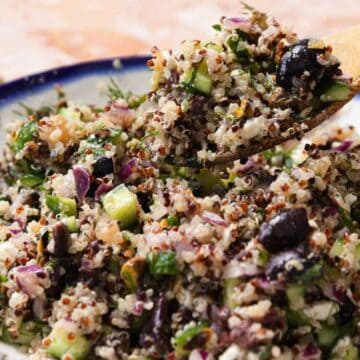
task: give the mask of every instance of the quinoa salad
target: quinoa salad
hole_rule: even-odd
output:
[[[344,101],[349,98],[351,81],[339,68],[340,62],[332,53],[332,48],[321,40],[311,39],[300,39],[291,31],[283,27],[272,17],[248,7],[241,17],[229,18],[223,17],[219,24],[214,25],[215,34],[212,39],[205,41],[194,40],[184,41],[177,50],[166,50],[152,49],[153,58],[147,63],[153,71],[152,89],[142,115],[137,120],[138,128],[144,128],[149,137],[148,147],[154,157],[184,164],[211,162],[228,154],[237,154],[243,157],[270,147],[291,137],[300,136],[321,120],[311,120],[329,107],[331,103]]]
[[[360,335],[360,138],[352,127],[333,127],[318,134],[306,143],[288,142],[232,163],[225,169],[211,169],[201,165],[208,157],[280,132],[284,123],[296,114],[301,133],[303,119],[332,101],[344,101],[349,95],[351,80],[343,77],[330,48],[314,40],[298,40],[293,33],[283,30],[274,19],[249,8],[247,18],[224,18],[214,26],[219,36],[212,42],[185,41],[177,52],[155,50],[149,64],[153,72],[152,91],[145,95],[125,94],[112,79],[109,85],[109,102],[103,107],[72,103],[59,87],[57,104],[36,109],[24,106],[26,114],[10,125],[0,167],[0,339],[27,352],[30,360],[81,360],[86,359],[143,360],[271,360],[359,359]],[[306,56],[313,68],[288,67],[292,52]],[[176,163],[175,158],[186,158],[187,165]],[[314,67],[313,58],[320,62]]]

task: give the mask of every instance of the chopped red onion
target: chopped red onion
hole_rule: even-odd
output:
[[[223,226],[227,226],[227,224],[224,219],[220,216],[212,212],[206,211],[205,210],[202,217],[205,222],[206,222],[213,225]]]
[[[137,316],[138,316],[142,315],[144,308],[144,302],[142,301],[136,301],[134,306],[133,309],[133,314]]]
[[[81,203],[83,201],[90,187],[90,176],[86,169],[80,166],[75,166],[73,169],[73,173],[75,181],[76,190],[78,199]]]
[[[222,24],[225,29],[229,30],[233,30],[238,29],[245,32],[249,32],[250,29],[252,25],[252,22],[250,18],[246,17],[235,17],[231,18],[224,18]]]
[[[43,295],[44,290],[40,283],[41,278],[36,275],[43,270],[39,265],[35,264],[34,265],[22,266],[17,268],[15,274],[17,283],[20,289],[24,291],[30,298],[34,299],[38,296]]]
[[[176,251],[176,252],[189,251],[195,251],[195,247],[190,243],[189,243],[182,241],[177,241],[176,243],[175,241],[174,247]]]
[[[338,209],[335,207],[326,207],[323,209],[323,213],[325,217],[332,216],[334,216],[338,214]]]
[[[334,148],[333,150],[339,152],[344,152],[348,151],[351,147],[353,143],[353,141],[351,140],[344,140],[341,144]]]
[[[254,283],[256,287],[261,289],[267,294],[274,294],[276,291],[281,290],[285,287],[283,285],[281,282],[274,280],[270,280],[264,277],[259,277],[254,280]]]
[[[321,352],[319,348],[313,343],[309,343],[304,350],[302,355],[304,360],[317,359],[319,355],[320,357]]]
[[[106,193],[112,189],[112,185],[110,185],[105,183],[101,183],[98,187],[95,192],[95,199],[96,201],[100,200],[101,196]]]
[[[188,359],[191,360],[208,360],[213,359],[212,355],[207,351],[206,350],[202,350],[194,349],[189,355]]]
[[[250,170],[251,169],[255,168],[258,165],[252,159],[248,159],[246,163],[244,164],[240,164],[240,165],[236,167],[236,170],[242,173],[244,173]]]
[[[343,305],[349,302],[349,299],[344,291],[337,289],[335,284],[326,283],[322,288],[324,295],[330,299],[335,301],[342,305]]]
[[[121,181],[124,181],[129,178],[132,173],[133,169],[136,165],[137,164],[137,160],[136,158],[132,158],[131,160],[124,164],[122,166],[119,173],[119,177]]]
[[[131,109],[126,105],[121,105],[115,102],[114,102],[111,107],[111,111],[117,115],[121,117],[123,116],[127,116],[131,115]]]
[[[37,264],[35,264],[31,265],[21,266],[17,268],[17,272],[22,273],[32,273],[40,271],[42,269],[41,266]]]

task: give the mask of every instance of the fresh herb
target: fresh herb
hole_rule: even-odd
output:
[[[217,31],[221,31],[221,25],[219,24],[214,24],[212,27],[213,29]]]
[[[35,121],[29,121],[25,123],[24,123],[20,129],[18,130],[15,141],[13,145],[15,152],[17,152],[21,151],[24,147],[26,143],[34,139],[38,129],[38,123]]]
[[[176,253],[172,251],[161,251],[157,253],[152,252],[148,254],[148,259],[147,257],[151,275],[176,275],[178,272],[178,267],[176,259]]]
[[[21,185],[25,187],[32,188],[37,186],[43,184],[45,178],[43,174],[34,174],[28,173],[30,174],[26,174],[21,177],[20,176],[20,181]]]
[[[138,108],[146,99],[146,94],[138,95],[135,94],[130,91],[126,92],[128,93],[123,92],[118,83],[112,78],[110,78],[110,79],[107,90],[108,90],[108,96],[110,100],[110,101],[114,101],[118,99],[122,99],[126,100],[129,106],[129,108],[134,109]]]
[[[185,351],[186,351],[186,345],[196,336],[203,332],[208,327],[207,323],[203,322],[188,328],[177,335],[173,338],[172,342],[175,348],[176,348],[176,352],[181,353]]]
[[[167,219],[168,224],[172,227],[174,226],[178,226],[180,225],[180,221],[178,217],[174,216],[169,216]]]
[[[347,227],[350,231],[354,231],[355,229],[355,225],[354,227],[353,221],[348,211],[341,207],[339,207],[340,220],[342,225]]]
[[[250,60],[251,57],[249,52],[247,48],[247,42],[249,38],[249,35],[237,29],[237,33],[229,36],[227,40],[227,44],[232,51],[236,56],[239,63],[242,64],[248,64]]]

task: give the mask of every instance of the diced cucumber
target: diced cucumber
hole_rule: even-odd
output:
[[[49,354],[59,359],[63,359],[66,354],[71,355],[73,360],[82,360],[86,358],[89,354],[91,345],[88,339],[84,336],[80,335],[75,332],[71,331],[74,325],[70,322],[65,320],[60,320],[54,327],[49,335],[49,338],[51,342],[47,350]]]
[[[341,335],[339,328],[334,325],[332,326],[323,324],[321,328],[317,333],[317,335],[318,345],[323,348],[329,348],[333,346],[335,342]]]
[[[196,69],[187,72],[184,76],[184,83],[187,89],[191,92],[200,92],[201,94],[208,95],[211,93],[212,87],[212,81],[208,69],[207,64],[205,59],[199,63]]]
[[[139,283],[139,279],[142,274],[144,271],[146,262],[144,258],[137,256],[130,259],[123,264],[121,268],[120,275],[126,286],[130,291],[134,293],[138,288]]]
[[[194,88],[198,90],[198,91],[207,95],[210,94],[212,87],[212,81],[209,74],[207,64],[205,60],[203,60],[199,65],[195,76],[193,84]]]
[[[350,94],[350,89],[348,85],[347,84],[336,81],[332,81],[327,87],[320,97],[321,102],[327,102],[342,101],[347,100]]]
[[[138,203],[136,195],[129,190],[123,183],[109,192],[105,194],[102,198],[102,203],[104,207],[105,211],[110,218],[114,220],[120,221],[121,228],[127,228],[135,224],[137,219]]]
[[[336,360],[340,359],[345,360],[358,360],[360,355],[358,349],[347,336],[346,338],[339,339],[338,343],[334,347],[330,357],[329,356],[330,360]],[[344,343],[340,345],[341,350],[337,348],[340,343],[340,342]]]
[[[359,358],[359,352],[357,347],[356,347],[352,344],[350,344],[347,349],[346,348],[344,360],[358,360]]]
[[[344,248],[344,244],[343,241],[338,239],[333,244],[330,250],[329,255],[331,258],[340,257],[343,252]]]
[[[79,231],[79,229],[76,218],[75,216],[68,216],[70,217],[66,217],[63,219],[62,220],[67,227],[70,233],[75,233]]]
[[[2,335],[1,339],[5,342],[10,344],[23,345],[29,345],[36,335],[41,335],[43,324],[32,321],[27,321],[29,322],[23,322],[20,327],[18,336],[14,337],[9,333],[8,328],[4,327],[2,331]]]
[[[186,346],[189,342],[191,340],[202,332],[210,331],[210,329],[208,328],[206,323],[200,323],[198,324],[193,326],[186,329],[178,334],[172,339],[172,343],[175,349],[175,353],[179,356],[183,356],[189,352],[186,350]]]
[[[238,279],[225,279],[224,282],[224,287],[223,291],[224,303],[226,305],[231,309],[234,309],[236,306],[237,305],[232,298],[235,291],[235,288],[242,282]]]
[[[178,267],[176,257],[176,253],[172,251],[161,251],[156,253],[153,252],[149,253],[147,258],[149,265],[150,273],[153,275],[176,275],[178,272]]]
[[[77,212],[76,201],[73,199],[58,196],[52,195],[47,195],[46,198],[46,204],[50,210],[52,210],[55,214],[59,214],[60,213],[66,216],[75,216]]]
[[[290,309],[293,310],[299,310],[304,308],[305,304],[304,298],[305,292],[306,291],[305,287],[300,285],[295,284],[291,284],[286,290],[286,294],[288,299]]]

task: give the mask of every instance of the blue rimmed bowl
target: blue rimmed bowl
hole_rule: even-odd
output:
[[[66,93],[68,99],[76,103],[100,105],[107,103],[106,87],[112,77],[124,90],[142,93],[148,91],[150,74],[146,66],[147,56],[138,57],[114,58],[77,64],[53,69],[40,73],[28,76],[0,85],[0,148],[5,138],[5,128],[7,124],[19,119],[15,112],[20,109],[20,102],[32,107],[47,105],[53,103],[56,99],[55,85],[61,85]],[[356,126],[360,130],[360,96],[348,104],[334,120]],[[14,347],[0,342],[0,360],[26,360],[28,356],[19,351]]]

